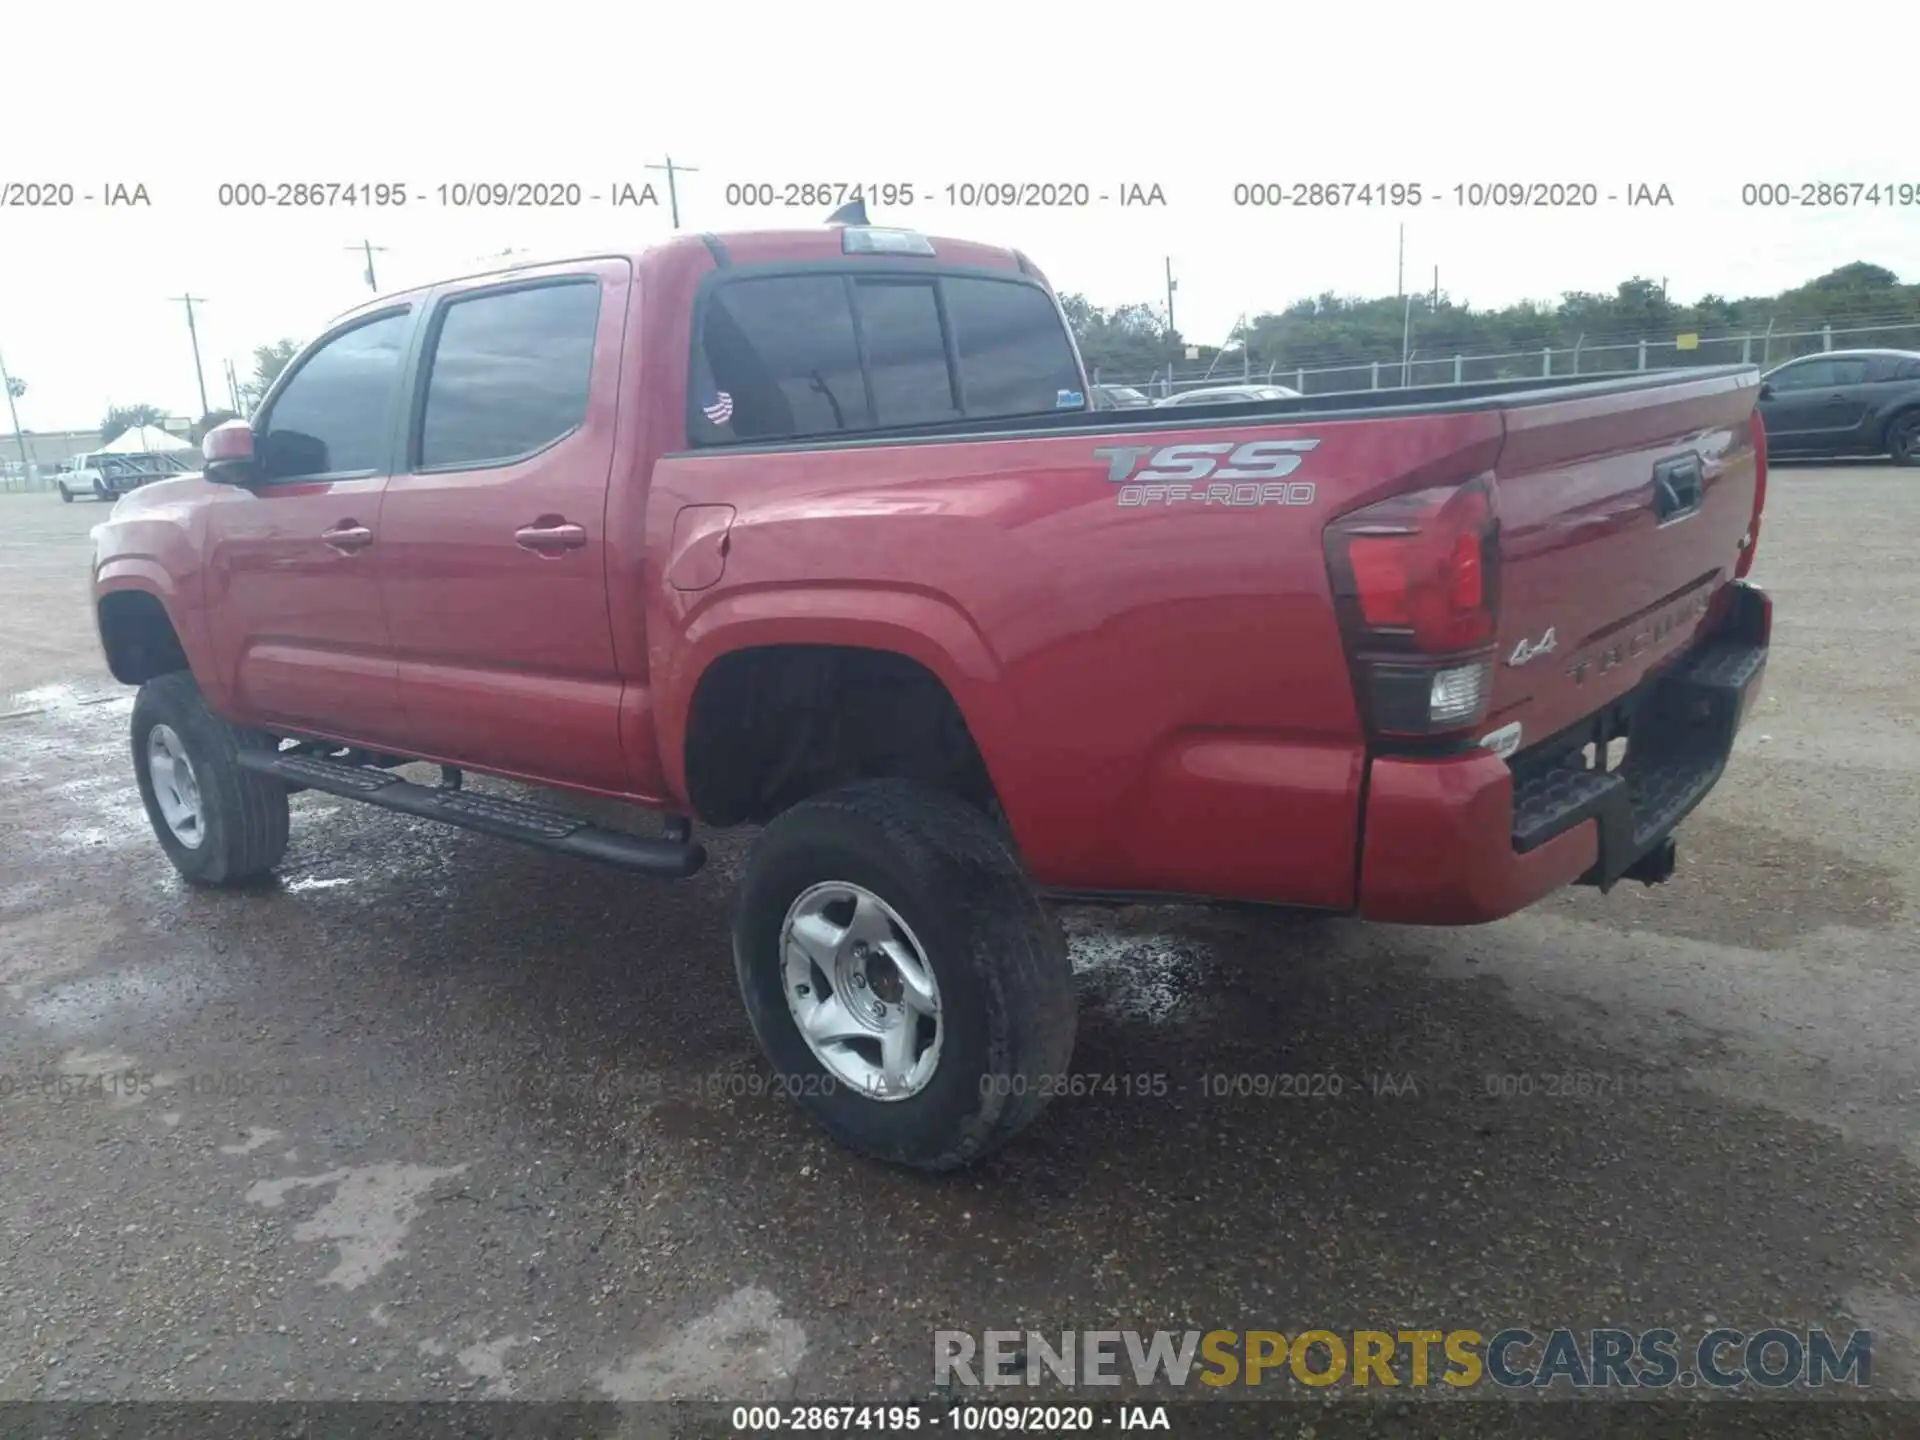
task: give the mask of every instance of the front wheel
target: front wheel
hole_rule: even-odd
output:
[[[212,886],[239,885],[271,871],[285,851],[289,828],[288,794],[283,782],[239,767],[238,756],[243,749],[274,749],[273,737],[231,725],[209,710],[190,672],[161,675],[141,686],[132,713],[132,753],[140,794],[158,840],[179,873],[192,884]]]
[[[59,493],[62,503],[71,504],[75,496],[62,483],[57,486]]]
[[[865,781],[801,803],[771,822],[758,842],[737,902],[733,933],[737,974],[752,1027],[787,1092],[843,1144],[877,1159],[924,1170],[958,1169],[1001,1146],[1035,1118],[1071,1061],[1076,1025],[1072,977],[1060,930],[1041,905],[1004,836],[977,809],[908,781]]]
[[[1888,448],[1893,464],[1907,466],[1920,465],[1920,410],[1911,410],[1895,417],[1889,426],[1888,435]]]

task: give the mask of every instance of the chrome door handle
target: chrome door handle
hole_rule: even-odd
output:
[[[369,528],[348,522],[323,532],[320,538],[328,546],[344,553],[350,553],[364,548],[372,543],[373,535]]]
[[[523,527],[515,532],[516,543],[529,550],[576,549],[585,546],[588,537],[584,527],[574,523],[562,523],[552,525]]]

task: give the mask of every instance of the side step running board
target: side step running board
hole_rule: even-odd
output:
[[[297,786],[504,838],[665,878],[684,878],[698,871],[706,860],[705,848],[687,838],[643,838],[600,827],[563,812],[464,789],[423,786],[406,781],[385,770],[294,754],[241,750],[238,759],[243,768],[270,775]]]

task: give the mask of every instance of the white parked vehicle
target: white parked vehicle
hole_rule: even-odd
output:
[[[63,503],[71,503],[77,496],[88,496],[110,501],[144,484],[173,475],[190,473],[199,467],[173,453],[136,455],[93,453],[62,462],[56,476],[56,485]]]
[[[1287,387],[1262,384],[1242,384],[1205,387],[1176,393],[1156,401],[1156,405],[1161,407],[1275,400],[1299,397],[1300,392]]]

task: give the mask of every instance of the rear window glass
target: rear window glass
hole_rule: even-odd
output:
[[[703,348],[713,381],[712,393],[695,399],[715,427],[742,440],[798,438],[871,428],[845,282],[837,275],[742,280],[721,286],[712,293],[703,324]]]
[[[1086,406],[1077,364],[1053,300],[1035,285],[948,275],[853,275],[838,273],[730,279],[712,289],[706,302],[694,375],[692,427],[695,443],[795,439],[972,418],[1003,418]]]
[[[935,285],[927,282],[856,282],[856,302],[871,373],[878,425],[908,425],[953,420],[962,416],[952,389]]]
[[[1058,313],[1047,295],[1035,286],[1001,281],[955,277],[943,282],[957,338],[961,371],[969,415],[1005,417],[1083,406],[1078,371]]]

